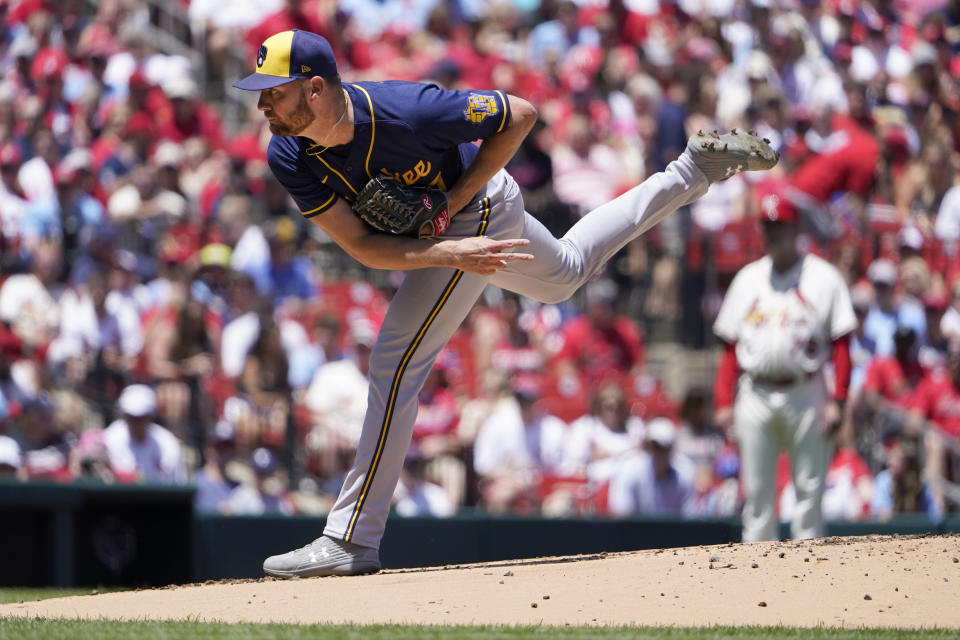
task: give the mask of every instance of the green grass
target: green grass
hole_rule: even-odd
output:
[[[380,625],[367,627],[322,625],[306,626],[271,624],[215,624],[179,621],[155,621],[128,622],[55,620],[14,618],[0,620],[0,639],[37,640],[59,639],[100,640],[165,640],[177,638],[252,640],[280,638],[284,640],[419,640],[423,639],[448,640],[553,638],[599,640],[624,639],[676,640],[775,639],[798,638],[820,640],[844,640],[957,639],[956,631],[907,631],[896,629],[837,630],[833,629],[805,629],[774,627],[651,628],[621,627],[608,628],[502,627],[400,627]]]
[[[90,587],[56,588],[5,587],[0,589],[0,604],[20,602],[24,602],[79,595],[88,595],[96,592],[101,593],[124,590],[123,588],[113,587]]]

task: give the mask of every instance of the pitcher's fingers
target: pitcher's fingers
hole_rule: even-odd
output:
[[[534,256],[532,254],[522,253],[496,253],[496,258],[500,260],[516,262],[517,261],[525,261],[529,262],[534,260]]]
[[[531,240],[523,238],[517,238],[515,239],[497,240],[490,243],[490,248],[496,250],[500,250],[514,248],[524,246],[528,246]]]

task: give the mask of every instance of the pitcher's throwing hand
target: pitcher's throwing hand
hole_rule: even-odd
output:
[[[529,246],[530,241],[525,239],[498,240],[484,236],[452,241],[445,241],[449,248],[453,260],[452,265],[466,272],[481,275],[493,275],[498,271],[507,267],[511,262],[532,262],[535,257],[530,253],[517,253],[510,250],[515,248]]]

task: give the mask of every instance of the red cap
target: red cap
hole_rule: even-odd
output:
[[[798,219],[796,207],[786,198],[781,185],[770,183],[763,183],[757,186],[757,192],[761,221],[795,223]]]
[[[18,145],[12,142],[8,142],[0,146],[0,166],[16,166],[20,164],[22,160],[22,153]]]
[[[128,85],[130,89],[137,89],[150,88],[152,85],[145,73],[141,69],[137,69],[130,77],[128,81]]]
[[[48,47],[40,51],[34,59],[31,68],[30,73],[33,80],[60,78],[68,62],[67,55],[61,50],[56,48]]]

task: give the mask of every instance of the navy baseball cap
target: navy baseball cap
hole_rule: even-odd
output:
[[[288,83],[297,78],[310,78],[314,76],[329,77],[338,75],[336,61],[330,44],[324,37],[311,32],[299,30],[290,30],[275,34],[266,39],[259,48],[256,61],[257,71],[232,85],[240,90],[261,91]]]

